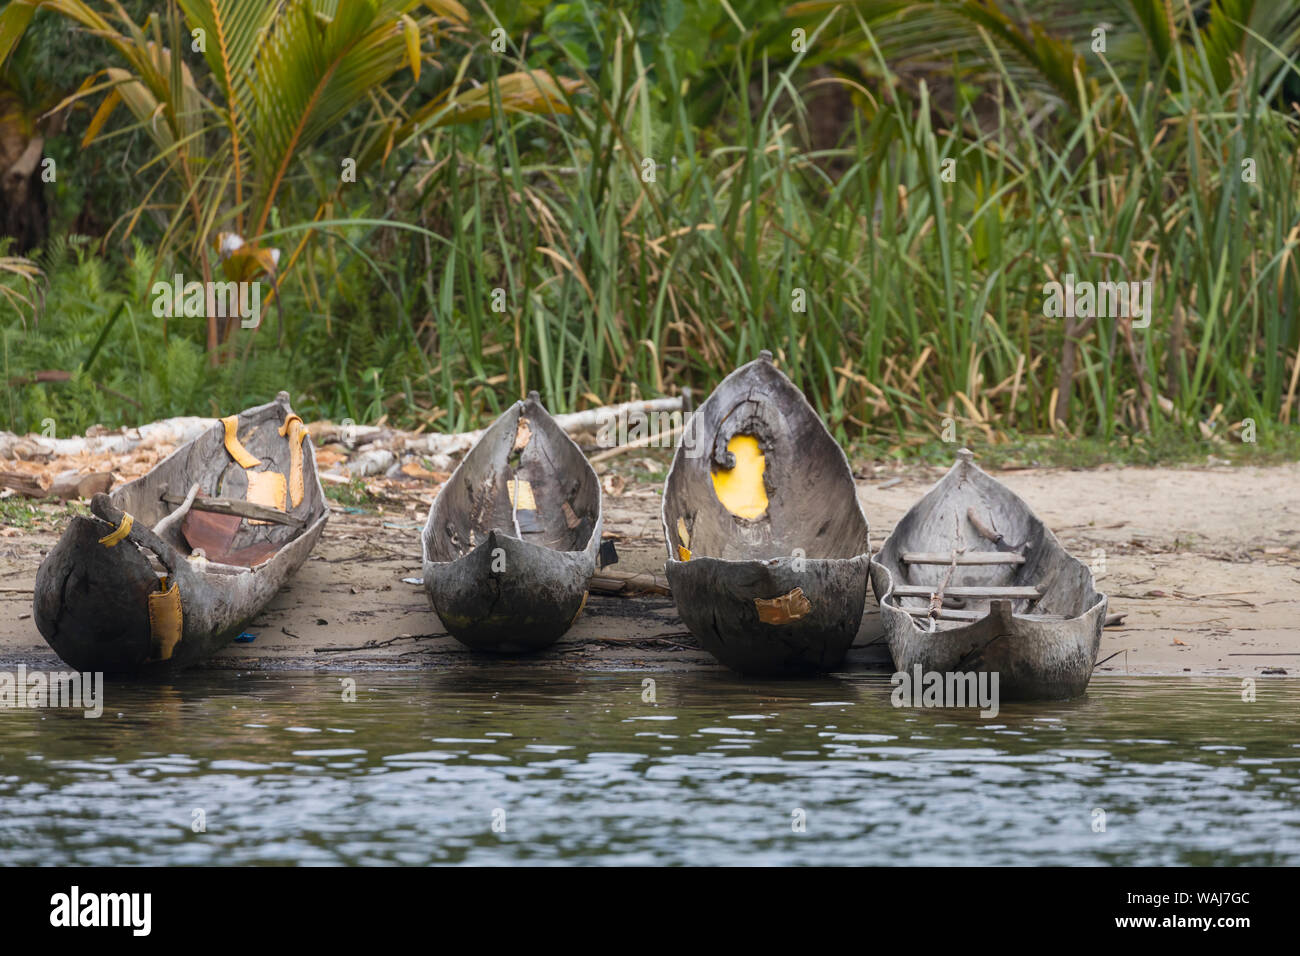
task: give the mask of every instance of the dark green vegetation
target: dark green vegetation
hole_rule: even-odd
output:
[[[1001,446],[1030,434],[1087,439],[1090,447],[1185,457],[1224,452],[1205,436],[1259,437],[1247,450],[1294,450],[1300,298],[1300,2],[1141,0],[778,3],[765,0],[510,4],[506,22],[486,6],[380,0],[222,0],[163,4],[51,1],[15,46],[21,0],[0,15],[5,80],[31,121],[86,81],[45,153],[58,159],[58,181],[45,187],[53,237],[31,254],[41,276],[0,271],[0,374],[11,384],[0,401],[0,427],[26,431],[53,417],[61,433],[177,414],[227,412],[288,388],[302,414],[450,430],[480,425],[534,387],[555,412],[714,383],[766,346],[840,437],[891,450],[946,438]],[[160,279],[266,275],[271,248],[278,291],[257,332],[197,318],[155,318],[151,286]],[[1044,315],[1045,283],[1070,275],[1091,283],[1152,279],[1151,323]],[[225,231],[246,238],[245,254],[223,264],[213,243]],[[96,15],[119,39],[87,36]],[[192,29],[206,29],[206,52],[191,52]],[[69,381],[31,381],[50,369],[70,373]]]

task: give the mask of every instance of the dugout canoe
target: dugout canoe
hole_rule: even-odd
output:
[[[901,520],[871,563],[871,578],[896,671],[908,673],[998,673],[1002,699],[1067,699],[1084,694],[1093,669],[1106,617],[1107,597],[1096,591],[1090,568],[1069,554],[1024,501],[977,466],[970,451],[962,449],[954,466]]]
[[[434,609],[449,633],[474,650],[501,653],[531,652],[550,646],[567,631],[586,603],[588,581],[596,568],[602,525],[601,492],[597,476],[581,450],[550,416],[535,392],[513,405],[488,428],[462,460],[433,502],[422,536],[424,583]]]
[[[848,460],[801,392],[774,366],[770,352],[762,351],[760,358],[732,372],[691,417],[673,460],[663,493],[662,524],[668,551],[666,574],[679,615],[703,646],[723,664],[745,675],[772,677],[814,674],[838,668],[858,632],[864,606],[870,553],[867,521],[860,505]]]
[[[43,637],[60,658],[79,671],[138,674],[167,673],[205,661],[241,633],[309,555],[327,520],[327,505],[316,471],[314,452],[302,420],[291,409],[287,392],[281,392],[274,401],[222,419],[206,432],[182,446],[145,475],[91,501],[92,516],[75,516],[40,566],[35,583],[34,619]]]

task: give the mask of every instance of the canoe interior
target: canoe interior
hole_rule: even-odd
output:
[[[302,440],[303,498],[296,507],[285,495],[284,512],[304,519],[302,528],[192,510],[182,522],[170,524],[160,537],[187,556],[200,547],[219,573],[260,565],[301,534],[327,510],[315,468],[314,454],[309,437]],[[115,505],[151,527],[178,507],[162,501],[162,494],[185,496],[194,482],[200,485],[200,496],[246,500],[250,480],[249,471],[231,458],[224,446],[225,431],[218,425],[181,448],[146,475],[109,494]],[[278,401],[242,412],[238,417],[237,437],[245,449],[260,461],[252,473],[278,472],[288,484],[291,470],[291,450],[288,438],[278,433],[288,412],[287,395],[283,404]]]
[[[556,551],[584,551],[590,542],[600,510],[598,479],[581,452],[533,396],[508,409],[480,438],[439,493],[424,533],[425,557],[434,562],[456,561],[484,542],[491,531]]]
[[[767,359],[758,359],[731,374],[691,418],[673,462],[664,491],[663,519],[670,560],[679,560],[686,548],[692,559],[708,557],[730,560],[763,560],[795,556],[816,559],[851,559],[869,551],[867,522],[861,508],[846,457],[799,390]],[[768,506],[758,517],[748,517],[732,512],[718,497],[714,475],[737,466],[736,455],[727,450],[737,436],[754,438],[762,455],[762,483]]]
[[[273,402],[244,411],[236,417],[236,435],[246,451],[260,460],[253,472],[284,477],[284,511],[302,520],[299,525],[272,524],[191,511],[187,520],[169,522],[159,536],[172,564],[128,538],[106,548],[99,540],[114,529],[99,518],[76,516],[38,568],[33,607],[35,621],[44,638],[66,663],[79,670],[124,674],[164,674],[205,660],[238,634],[309,555],[329,515],[317,474],[310,437],[301,439],[302,498],[295,507],[290,492],[291,453],[288,436],[278,431],[292,413],[288,393],[281,392]],[[108,497],[114,507],[132,515],[135,529],[150,529],[179,506],[162,501],[164,494],[184,497],[196,482],[203,496],[244,500],[250,478],[225,449],[225,427],[220,423],[174,452],[149,473],[113,491]],[[179,591],[181,636],[168,657],[157,656],[148,600],[163,590],[164,578]],[[219,519],[214,539],[211,519]]]
[[[1089,568],[1071,556],[1018,496],[963,457],[935,487],[904,516],[874,560],[888,570],[895,588],[904,585],[920,586],[930,593],[946,581],[959,592],[974,588],[1037,588],[1040,598],[1010,598],[1012,613],[1045,616],[1067,620],[1086,614],[1099,600]],[[903,555],[951,554],[960,549],[964,555],[979,554],[1020,553],[1023,563],[978,563],[978,557],[959,563],[949,578],[950,565],[929,561],[922,562],[904,561]],[[990,612],[991,597],[945,597],[943,606],[982,618]],[[923,611],[929,609],[929,596],[889,597],[890,606]],[[965,620],[937,620],[934,630],[952,630],[968,626]],[[1003,535],[1002,549],[982,533],[979,526]],[[930,620],[918,617],[914,624],[919,631],[930,631]]]
[[[787,677],[820,673],[838,668],[858,632],[867,590],[869,534],[847,458],[800,391],[764,355],[729,375],[691,417],[665,483],[662,518],[668,553],[666,571],[679,616],[708,652],[731,669],[748,676]]]
[[[595,570],[602,524],[601,491],[595,472],[580,449],[555,422],[534,393],[499,416],[467,454],[435,499],[422,535],[424,582],[432,604],[448,632],[474,650],[496,653],[532,652],[550,645],[567,631],[585,604],[588,580]]]

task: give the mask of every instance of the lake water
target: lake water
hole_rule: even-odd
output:
[[[1241,680],[1099,678],[1077,703],[1004,704],[996,719],[981,719],[975,711],[894,708],[887,677],[871,676],[792,683],[749,683],[716,674],[574,673],[513,667],[477,667],[453,673],[310,674],[197,672],[169,685],[110,684],[101,719],[66,710],[0,710],[0,862],[13,864],[526,863],[715,864],[1300,864],[1300,680],[1260,678],[1254,703],[1243,702]],[[343,701],[344,677],[356,680],[356,701]],[[653,703],[643,700],[647,675],[655,680]]]

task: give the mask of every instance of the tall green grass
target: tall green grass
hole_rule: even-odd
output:
[[[778,68],[739,49],[715,125],[696,130],[668,48],[647,68],[636,46],[615,35],[606,67],[575,100],[573,117],[521,118],[499,115],[472,148],[454,133],[434,143],[434,153],[458,156],[427,177],[419,194],[421,221],[438,239],[421,243],[420,270],[436,280],[424,300],[437,335],[436,368],[411,382],[414,393],[464,425],[535,387],[558,409],[711,383],[768,347],[840,433],[938,435],[949,418],[964,431],[996,440],[1015,430],[1101,436],[1173,428],[1197,434],[1206,419],[1219,429],[1248,417],[1265,429],[1294,415],[1300,176],[1297,117],[1273,110],[1248,74],[1223,91],[1183,81],[1176,97],[1162,76],[1128,90],[1102,61],[1103,78],[1077,115],[1061,108],[1035,128],[1044,100],[1021,92],[991,45],[996,70],[984,100],[961,99],[950,123],[933,110],[927,85],[860,104],[840,147],[813,153],[799,143],[804,78],[798,57]],[[1147,330],[1107,316],[1077,325],[1043,315],[1044,283],[1070,274],[1089,281],[1153,280],[1155,314]],[[489,311],[493,288],[506,289],[507,313]],[[651,72],[669,96],[651,103]],[[642,181],[642,161],[656,161],[655,182]],[[1256,182],[1242,181],[1245,159],[1254,160]],[[955,160],[955,182],[941,176],[944,160]]]
[[[287,279],[283,303],[291,335],[283,353],[265,333],[248,337],[238,362],[201,386],[236,404],[264,400],[268,379],[291,389],[307,413],[449,430],[473,427],[533,388],[557,411],[714,384],[733,367],[770,348],[842,439],[864,436],[917,444],[955,431],[962,440],[1003,441],[1020,434],[1056,432],[1105,440],[1149,433],[1221,434],[1246,418],[1263,432],[1295,421],[1300,299],[1300,123],[1250,65],[1219,83],[1199,40],[1173,47],[1163,70],[1119,75],[1103,57],[1092,57],[1075,101],[1066,105],[1028,84],[985,34],[987,68],[976,78],[959,66],[908,84],[847,85],[854,100],[838,145],[813,149],[804,135],[814,77],[800,54],[777,62],[751,37],[717,73],[679,72],[675,51],[616,23],[604,31],[598,72],[566,64],[585,84],[568,115],[528,116],[496,109],[479,127],[429,129],[415,149],[395,152],[383,174],[316,223],[284,226],[270,240],[294,239],[309,227],[322,234]],[[1043,315],[1044,283],[1070,274],[1087,281],[1152,279],[1155,315],[1146,330],[1106,316],[1081,324]],[[865,25],[861,67],[870,76],[888,76],[890,63]],[[505,57],[483,57],[484,79],[528,65]],[[1256,182],[1242,181],[1242,161],[1253,160]],[[712,104],[708,123],[697,116],[703,99]],[[116,332],[107,348],[130,351]]]

